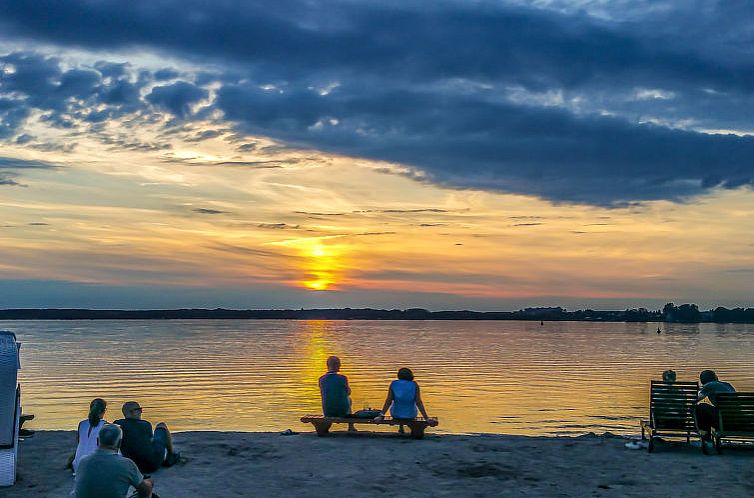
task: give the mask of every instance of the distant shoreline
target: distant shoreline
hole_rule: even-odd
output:
[[[213,319],[330,320],[445,320],[550,321],[702,323],[754,323],[754,308],[737,308],[732,310],[720,307],[709,311],[698,311],[695,305],[684,305],[676,307],[669,303],[662,311],[649,311],[643,308],[620,311],[608,311],[588,310],[568,311],[562,308],[528,308],[516,311],[431,311],[419,308],[386,310],[365,308],[321,309],[249,309],[245,310],[221,309],[105,310],[95,309],[0,309],[0,320],[160,320]]]

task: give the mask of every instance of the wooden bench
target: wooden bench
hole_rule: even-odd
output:
[[[722,440],[754,441],[754,392],[739,392],[737,393],[718,393],[715,401],[718,413],[718,422],[717,427],[712,426],[711,433],[717,453],[722,453]]]
[[[360,424],[383,425],[404,425],[410,428],[410,437],[414,439],[419,439],[423,438],[426,427],[434,427],[438,425],[438,418],[431,417],[427,419],[419,418],[411,420],[401,419],[395,419],[387,417],[380,421],[369,418],[343,417],[326,417],[322,415],[307,415],[301,418],[301,422],[306,423],[311,423],[319,436],[326,436],[329,432],[330,427],[334,424],[340,423],[345,424]]]
[[[669,383],[662,381],[651,381],[650,392],[650,409],[649,420],[641,420],[642,440],[649,438],[648,452],[653,452],[655,444],[655,439],[660,436],[667,437],[684,437],[689,444],[691,435],[697,433],[693,412],[697,399],[699,385],[695,382],[677,382]]]

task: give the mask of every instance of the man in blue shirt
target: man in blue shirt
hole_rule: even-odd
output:
[[[347,377],[338,373],[341,367],[341,360],[336,356],[330,356],[327,360],[327,364],[328,372],[319,378],[319,384],[322,402],[323,414],[327,417],[345,417],[351,414],[351,401],[350,397],[351,391],[349,386]],[[353,424],[349,424],[349,431],[355,431]]]

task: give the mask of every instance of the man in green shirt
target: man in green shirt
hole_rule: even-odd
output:
[[[328,372],[320,377],[319,382],[323,411],[323,415],[327,417],[345,417],[351,414],[351,400],[350,398],[351,390],[349,386],[347,377],[339,373],[341,366],[341,360],[336,356],[330,356],[327,360]],[[355,432],[356,430],[353,424],[349,422],[349,431]]]
[[[98,438],[98,449],[92,454],[84,458],[80,463],[76,476],[74,494],[75,498],[126,498],[129,489],[132,485],[141,497],[147,498],[152,496],[153,483],[150,478],[145,479],[133,461],[118,454],[122,436],[121,428],[114,424],[105,424],[100,431]]]

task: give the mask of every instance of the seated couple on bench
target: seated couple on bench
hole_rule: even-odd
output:
[[[397,422],[406,421],[406,425],[415,420],[419,411],[425,420],[430,420],[422,401],[419,385],[415,382],[412,371],[407,368],[401,368],[398,372],[398,379],[391,383],[384,405],[378,416],[368,419],[376,423],[383,423],[385,414],[389,408],[393,419]],[[327,360],[328,372],[319,378],[319,383],[324,417],[343,418],[352,416],[350,396],[351,392],[346,376],[338,373],[341,366],[340,358],[331,355]],[[349,422],[349,431],[355,431],[353,422]],[[400,432],[403,432],[403,424],[398,423]]]

